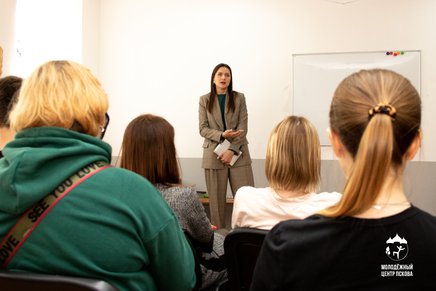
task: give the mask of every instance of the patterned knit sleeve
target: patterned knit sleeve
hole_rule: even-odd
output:
[[[207,216],[204,208],[200,201],[196,192],[194,188],[189,188],[189,196],[188,194],[185,196],[188,201],[185,202],[187,206],[185,219],[185,226],[188,232],[194,240],[201,243],[208,244],[213,243],[213,231],[211,227],[211,224]]]

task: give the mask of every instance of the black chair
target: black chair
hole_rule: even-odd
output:
[[[104,281],[97,279],[95,279],[57,275],[42,274],[22,272],[14,272],[1,270],[0,273],[0,289],[3,291],[19,291],[23,290],[42,291],[117,291],[118,289]]]
[[[194,257],[196,278],[197,279],[196,284],[193,289],[193,291],[215,291],[226,290],[225,287],[227,283],[227,279],[225,279],[213,285],[206,288],[202,288],[202,278],[201,261],[200,256],[201,258],[201,250],[197,247],[195,245],[194,241],[187,231],[185,229],[184,232],[186,238],[189,243]]]
[[[189,234],[185,229],[184,232],[184,233],[187,240],[191,248],[191,250],[193,254],[195,265],[196,283],[194,287],[193,291],[197,291],[200,290],[202,283],[202,273],[200,264],[200,260],[198,255],[197,250],[194,245],[193,240]]]
[[[240,291],[249,290],[256,262],[258,256],[263,242],[268,230],[264,230],[252,228],[237,228],[228,233],[224,241],[224,246],[225,256],[227,264],[228,276],[227,290],[234,291]]]

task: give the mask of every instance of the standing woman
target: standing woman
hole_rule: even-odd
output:
[[[221,63],[216,66],[213,71],[211,77],[211,91],[207,94],[200,97],[199,106],[199,127],[200,135],[204,137],[202,166],[205,170],[205,177],[210,206],[211,222],[219,228],[226,228],[226,215],[225,217],[227,184],[229,180],[233,196],[241,186],[254,186],[254,181],[251,163],[251,159],[248,148],[248,142],[246,137],[248,126],[248,117],[246,103],[244,94],[233,91],[232,72],[230,67],[226,64]],[[226,139],[231,143],[230,148],[218,157],[214,152],[215,147]],[[231,167],[230,165],[233,155],[243,152],[236,162]]]
[[[256,264],[251,290],[436,290],[434,263],[436,259],[436,254],[433,250],[436,243],[436,218],[412,205],[404,188],[403,174],[407,162],[413,158],[419,149],[421,140],[421,101],[418,93],[411,83],[401,75],[387,70],[362,70],[348,77],[340,83],[334,94],[330,109],[330,137],[334,151],[347,178],[342,198],[338,204],[304,220],[290,220],[277,224],[266,237]]]

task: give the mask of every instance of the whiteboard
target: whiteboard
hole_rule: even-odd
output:
[[[393,51],[391,52],[381,51],[375,52],[330,53],[316,54],[294,54],[292,64],[293,114],[306,117],[312,122],[318,131],[320,142],[322,146],[329,146],[330,142],[326,131],[329,126],[329,112],[331,100],[334,92],[339,83],[347,76],[362,69],[382,68],[391,70],[403,75],[414,85],[416,89],[420,92],[420,55],[421,51]]]

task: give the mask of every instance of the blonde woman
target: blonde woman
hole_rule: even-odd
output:
[[[336,203],[341,197],[339,193],[315,193],[319,187],[320,177],[320,146],[318,134],[313,125],[305,117],[289,116],[276,125],[270,136],[266,154],[265,171],[269,186],[265,188],[257,188],[246,186],[239,189],[235,196],[232,218],[232,228],[241,227],[249,227],[269,230],[276,224],[281,221],[293,218],[302,219]]]
[[[17,133],[14,140],[3,149],[4,158],[0,159],[0,237],[4,238],[28,209],[30,218],[42,217],[42,221],[32,231],[6,267],[5,251],[0,254],[3,267],[9,270],[97,278],[104,280],[122,290],[190,290],[195,284],[194,261],[190,247],[179,225],[176,217],[153,185],[140,176],[124,169],[113,167],[106,168],[102,165],[109,163],[111,158],[111,146],[99,139],[107,126],[108,98],[100,84],[88,69],[79,64],[68,61],[51,61],[37,68],[23,84],[17,103],[10,115],[11,126]],[[77,185],[51,209],[43,198],[52,196],[59,197],[58,192],[71,184],[70,175],[85,177],[91,170],[97,168],[101,169]]]
[[[414,206],[409,201],[403,185],[403,173],[407,162],[413,158],[419,149],[421,140],[421,101],[418,93],[411,83],[402,76],[391,71],[375,69],[362,71],[352,74],[341,82],[335,91],[330,109],[330,137],[334,152],[339,159],[347,180],[340,203],[304,220],[291,220],[280,223],[270,231],[265,240],[255,270],[251,290],[427,290],[436,290],[433,265],[436,258],[433,248],[436,244],[436,218]]]

